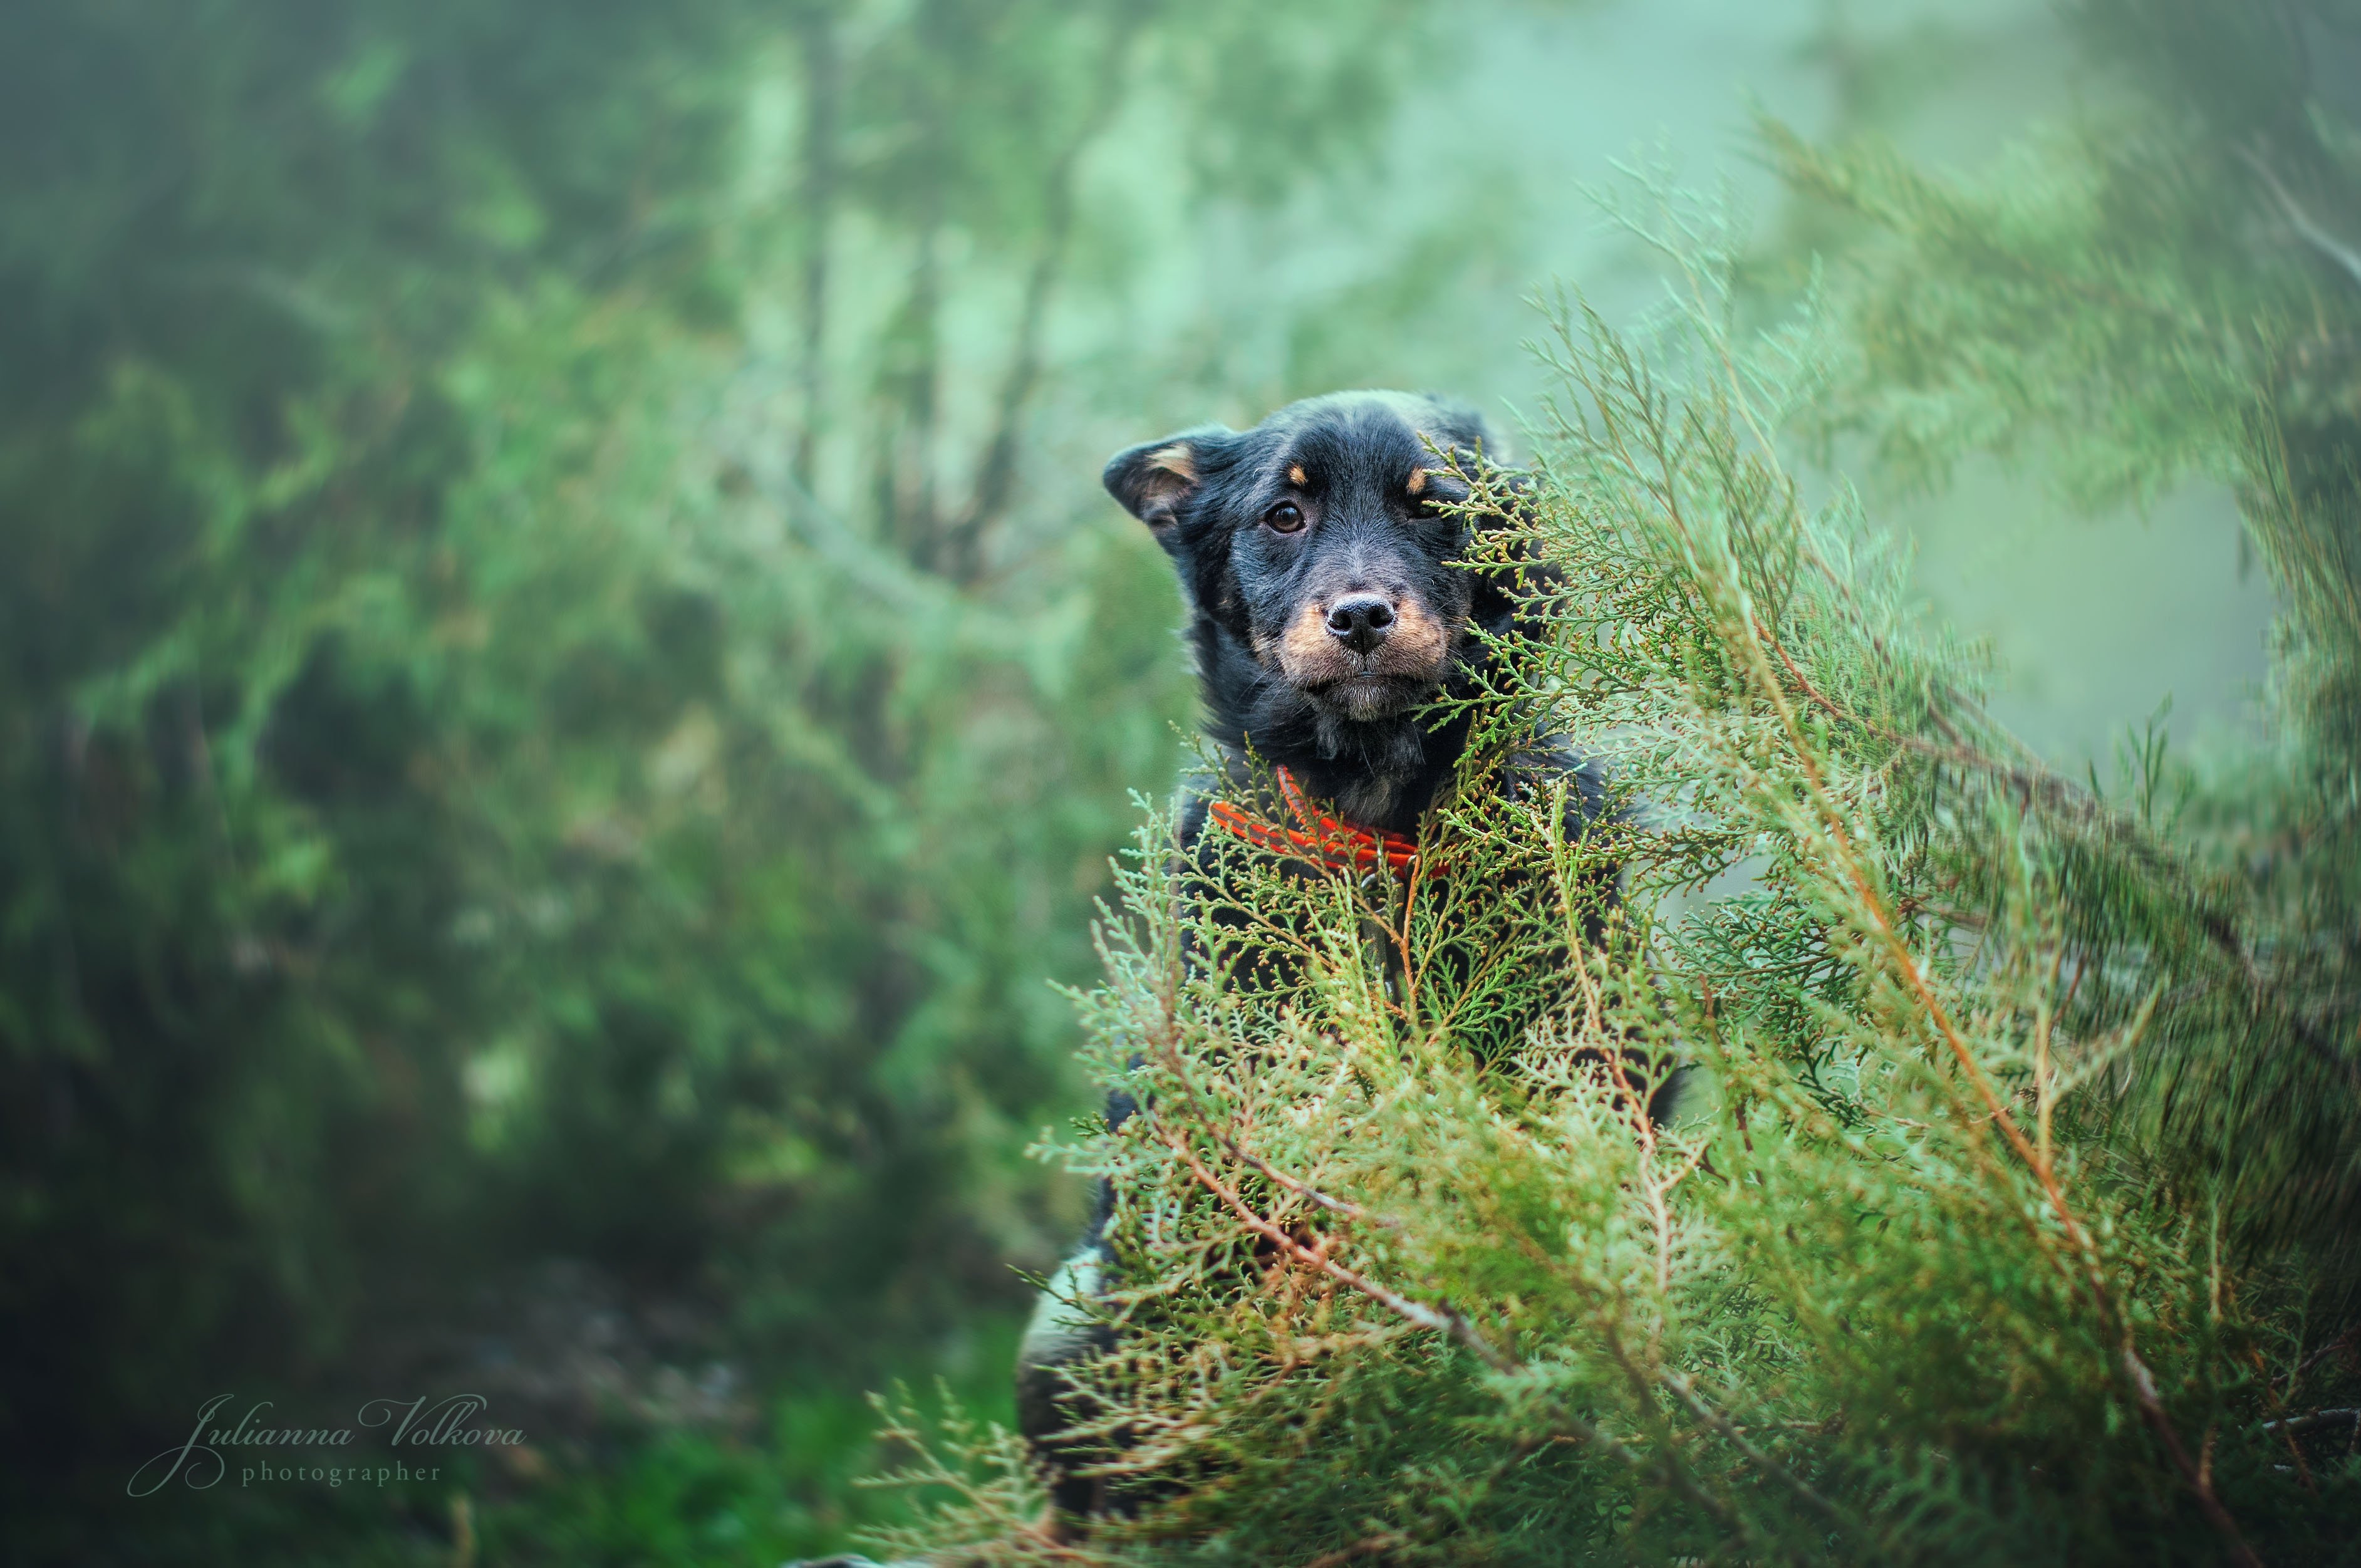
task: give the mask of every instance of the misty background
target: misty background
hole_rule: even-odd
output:
[[[1783,191],[1754,154],[1758,112],[1821,141],[1874,134],[1944,168],[1981,171],[2042,120],[2106,112],[2112,82],[2038,0],[1611,0],[1563,4],[987,2],[131,0],[16,10],[0,27],[0,1300],[1,1498],[26,1561],[764,1562],[833,1547],[895,1500],[850,1484],[877,1463],[863,1392],[899,1376],[1002,1416],[1016,1324],[1082,1218],[1079,1182],[1025,1157],[1040,1128],[1090,1112],[1060,984],[1086,983],[1107,861],[1174,777],[1193,705],[1165,561],[1095,482],[1117,446],[1344,386],[1400,386],[1468,398],[1507,433],[1548,393],[1530,299],[1564,284],[1625,322],[1657,298],[1659,273],[1585,194],[1625,164],[1669,167],[1748,212],[1766,310],[1860,236]],[[2139,514],[2087,518],[1995,466],[1927,498],[1848,465],[1877,518],[1913,537],[1930,611],[1991,643],[2000,717],[2074,773],[2160,712],[2184,749],[2246,724],[2272,606],[2225,493],[2192,488]],[[124,1495],[124,1477],[225,1388],[310,1417],[467,1387],[530,1439],[423,1486]]]

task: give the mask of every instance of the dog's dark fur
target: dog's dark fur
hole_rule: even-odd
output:
[[[1506,584],[1454,565],[1466,549],[1465,522],[1443,510],[1466,494],[1449,468],[1479,464],[1488,433],[1474,411],[1426,397],[1354,391],[1294,403],[1244,433],[1209,426],[1118,453],[1104,472],[1106,488],[1151,528],[1175,563],[1191,614],[1190,631],[1213,737],[1292,770],[1311,795],[1334,802],[1344,818],[1380,829],[1410,833],[1454,767],[1466,737],[1465,717],[1431,729],[1419,710],[1438,694],[1460,692],[1483,651],[1471,630],[1507,631],[1515,609]],[[1333,606],[1367,594],[1385,603],[1395,620],[1373,647],[1358,651],[1326,625]]]
[[[1469,493],[1461,477],[1488,461],[1487,429],[1473,410],[1430,397],[1356,390],[1292,403],[1244,433],[1205,426],[1122,451],[1105,467],[1105,488],[1155,533],[1179,570],[1211,737],[1235,760],[1248,752],[1291,771],[1308,795],[1339,817],[1371,828],[1412,835],[1466,749],[1468,716],[1432,717],[1435,697],[1466,695],[1490,652],[1483,636],[1513,630],[1520,609],[1510,579],[1461,565],[1475,521],[1448,509]],[[1070,1515],[1096,1511],[1105,1499],[1046,1438],[1069,1424],[1061,1367],[1112,1343],[1107,1330],[1071,1304],[1096,1297],[1113,1260],[1104,1242],[1114,1198],[1104,1183],[1087,1242],[1045,1294],[1018,1360],[1019,1421],[1058,1479],[1055,1504]],[[1535,768],[1572,776],[1567,827],[1577,835],[1605,809],[1602,775],[1596,766],[1570,754],[1536,759]],[[1204,829],[1210,796],[1201,790],[1184,804],[1179,827],[1184,859]],[[1109,1124],[1120,1125],[1135,1107],[1120,1091],[1110,1099]]]

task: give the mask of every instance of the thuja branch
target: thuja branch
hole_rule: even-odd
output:
[[[2239,1530],[2173,1427],[2125,1314],[2114,1298],[2096,1244],[2059,1182],[2054,1167],[2019,1127],[1905,938],[1827,785],[1819,760],[1773,665],[1743,586],[1730,573],[1708,568],[1735,565],[1726,552],[1701,550],[1680,508],[1680,472],[1658,421],[1652,421],[1648,445],[1663,478],[1651,488],[1666,505],[1668,519],[1705,586],[1726,644],[1741,656],[1758,693],[1773,712],[1795,762],[1824,839],[1872,936],[1944,1043],[2004,1140],[2036,1179],[2073,1247],[2103,1315],[2118,1339],[2120,1365],[2136,1402],[2206,1515],[2239,1563],[2256,1563]]]
[[[1206,1166],[1187,1139],[1168,1128],[1159,1130],[1163,1141],[1187,1164],[1195,1180],[1223,1203],[1240,1223],[1302,1266],[1315,1269],[1416,1326],[1443,1333],[1466,1349],[1496,1373],[1513,1376],[1525,1370],[1523,1364],[1490,1342],[1457,1308],[1445,1301],[1433,1306],[1415,1301],[1336,1262],[1323,1247],[1311,1247],[1259,1213]],[[1640,1471],[1656,1474],[1691,1502],[1726,1527],[1752,1534],[1727,1506],[1703,1490],[1669,1453],[1653,1462],[1600,1428],[1559,1406],[1553,1418],[1566,1433]]]
[[[1194,1179],[1224,1203],[1243,1224],[1300,1263],[1325,1274],[1419,1327],[1444,1333],[1462,1344],[1496,1372],[1516,1372],[1521,1364],[1485,1338],[1455,1308],[1446,1304],[1432,1307],[1417,1302],[1334,1261],[1324,1249],[1307,1246],[1284,1229],[1260,1214],[1206,1166],[1188,1140],[1170,1129],[1159,1129],[1161,1139],[1187,1164]]]
[[[1170,1034],[1159,1043],[1159,1055],[1173,1080],[1180,1084],[1197,1114],[1197,1124],[1228,1154],[1286,1190],[1342,1218],[1386,1228],[1397,1228],[1400,1223],[1389,1217],[1373,1214],[1362,1206],[1334,1197],[1285,1172],[1245,1147],[1227,1129],[1224,1120],[1216,1115],[1187,1072]]]

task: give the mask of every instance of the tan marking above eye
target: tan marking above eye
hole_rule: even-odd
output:
[[[1425,488],[1426,474],[1424,468],[1413,467],[1411,471],[1405,486],[1407,492],[1413,496],[1421,495]]]
[[[1300,488],[1307,487],[1308,477],[1305,468],[1300,463],[1290,466],[1288,471],[1288,477],[1290,483]]]

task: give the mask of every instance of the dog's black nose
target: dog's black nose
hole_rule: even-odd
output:
[[[1384,641],[1396,618],[1393,603],[1378,595],[1366,593],[1347,595],[1334,602],[1327,615],[1328,631],[1357,653],[1367,653]]]

